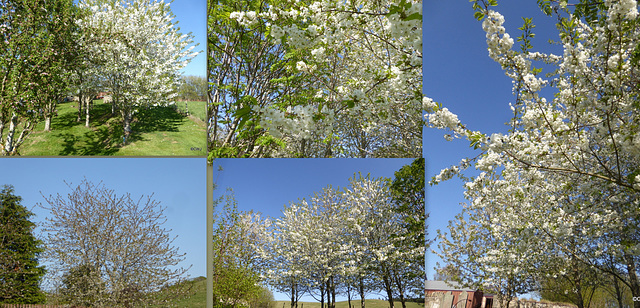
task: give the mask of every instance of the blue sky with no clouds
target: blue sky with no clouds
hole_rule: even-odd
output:
[[[488,134],[495,132],[506,132],[508,127],[504,124],[510,120],[511,114],[508,104],[515,102],[511,81],[504,73],[498,64],[488,56],[485,34],[481,25],[473,16],[472,4],[467,0],[456,0],[452,1],[426,1],[423,7],[423,22],[424,70],[423,87],[425,95],[440,103],[459,116],[460,121],[472,130],[478,130]],[[535,51],[552,51],[557,54],[561,51],[558,45],[548,45],[548,39],[559,40],[555,26],[555,20],[542,14],[535,1],[516,1],[498,0],[498,6],[492,9],[505,16],[505,25],[507,33],[514,39],[521,35],[522,17],[531,17],[536,27],[533,31],[536,35],[532,42]],[[453,179],[436,186],[427,187],[427,211],[431,212],[427,222],[429,238],[434,238],[438,229],[446,229],[448,222],[463,208],[460,204],[466,201],[463,196],[462,180]],[[443,139],[444,131],[425,129],[423,136],[423,149],[427,167],[427,181],[442,169],[457,164],[462,158],[475,156],[479,153],[471,149],[466,141],[459,140],[448,142]],[[436,262],[440,261],[437,255],[427,252],[427,278],[432,279]],[[519,49],[517,41],[513,48]],[[431,248],[436,249],[435,243]]]
[[[172,229],[171,235],[177,237],[173,244],[178,247],[180,252],[186,253],[186,259],[180,266],[186,268],[192,265],[188,273],[191,277],[206,276],[206,222],[204,218],[206,213],[206,158],[46,158],[23,157],[19,158],[0,158],[0,167],[1,172],[0,186],[7,184],[14,186],[14,193],[22,197],[22,204],[36,214],[31,220],[39,224],[49,213],[35,204],[46,202],[43,196],[57,195],[65,196],[71,191],[64,181],[75,187],[85,178],[97,185],[101,180],[107,188],[114,190],[118,196],[129,193],[134,200],[142,196],[153,194],[153,198],[167,209],[163,212],[167,218],[164,228]]]
[[[206,76],[206,5],[206,0],[174,0],[170,6],[173,13],[175,16],[174,21],[178,21],[178,26],[182,33],[186,34],[190,32],[194,35],[194,43],[200,44],[195,47],[194,51],[202,51],[181,71],[186,75]]]

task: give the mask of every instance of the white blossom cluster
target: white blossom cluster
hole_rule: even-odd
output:
[[[250,12],[234,12],[230,13],[230,18],[236,20],[241,24],[246,27],[251,27],[257,24],[257,16],[256,12],[252,11],[248,11]]]
[[[280,138],[284,136],[279,131],[287,131],[295,138],[305,139],[311,137],[311,133],[315,128],[315,123],[313,117],[317,111],[317,108],[310,106],[304,106],[298,105],[293,107],[289,106],[286,110],[285,114],[278,112],[272,108],[264,107],[259,108],[258,111],[263,114],[260,124],[262,126],[268,126],[274,122],[279,124],[279,129],[273,130],[272,133],[275,137]],[[327,111],[328,115],[326,124],[329,129],[331,128],[333,119],[332,114],[333,111]]]

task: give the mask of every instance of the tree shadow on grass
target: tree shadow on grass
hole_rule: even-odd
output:
[[[52,118],[51,123],[53,130],[64,129],[69,129],[72,127],[77,126],[84,125],[84,121],[77,121],[77,109],[76,112],[72,112],[60,114]],[[77,104],[75,108],[77,108]]]
[[[186,119],[186,116],[179,114],[174,107],[168,107],[156,106],[146,109],[142,109],[135,115],[133,123],[131,125],[132,133],[127,140],[127,143],[139,141],[143,141],[141,134],[145,133],[161,131],[172,132],[178,132],[180,124]]]
[[[90,117],[91,115],[90,122],[91,126],[96,127],[104,125],[111,119],[120,116],[117,112],[113,116],[111,113],[111,103],[95,103],[95,102],[90,111]]]
[[[71,104],[70,107],[75,111],[71,112],[66,111],[61,114],[59,114],[52,119],[52,126],[54,130],[61,129],[68,129],[75,126],[84,126],[85,122],[85,118],[84,109],[80,121],[77,121],[78,118],[77,107],[78,102],[64,104]],[[111,116],[111,105],[98,102],[94,102],[90,111],[90,124],[93,126],[103,125]]]
[[[69,133],[65,133],[60,136],[63,138],[63,149],[60,154],[61,155],[99,156],[109,155],[113,155],[119,151],[119,146],[113,144],[113,140],[119,135],[122,136],[122,129],[120,129],[120,133],[113,132],[111,127],[107,126],[101,126],[96,129],[87,132],[81,137],[76,136]]]
[[[91,124],[92,130],[85,132],[81,137],[70,133],[60,133],[63,143],[63,149],[59,155],[83,155],[96,156],[113,155],[119,151],[123,144],[123,131],[122,120],[119,113],[111,115],[111,104],[97,103],[91,108]],[[141,134],[157,131],[177,132],[179,126],[186,118],[171,107],[151,107],[137,113],[132,124],[132,135],[126,140],[127,144],[138,141],[145,141]],[[72,127],[76,125],[84,125],[84,121],[77,122],[77,113],[68,113],[54,118],[56,127]]]
[[[177,132],[179,126],[186,117],[180,114],[172,107],[152,107],[142,110],[134,117],[138,120],[132,124],[132,130],[136,132],[142,132],[165,131]]]

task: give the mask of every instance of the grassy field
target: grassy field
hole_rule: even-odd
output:
[[[206,308],[206,277],[199,277],[185,283],[191,284],[191,293],[192,295],[187,298],[177,300],[173,301],[177,308],[192,308],[190,307],[199,308]]]
[[[176,102],[176,105],[178,109],[182,114],[186,111],[185,102],[188,107],[189,114],[200,120],[204,122],[206,121],[206,102],[202,101],[190,101],[186,102],[182,101],[180,102]]]
[[[206,277],[198,277],[194,279],[183,283],[191,287],[190,291],[188,296],[184,298],[175,299],[171,301],[177,308],[206,308]],[[47,300],[47,307],[53,307],[59,304],[56,297],[53,295],[49,294]],[[153,306],[156,308],[162,308],[167,306],[163,304],[164,305]],[[62,305],[57,307],[63,307]]]
[[[385,300],[367,299],[365,302],[365,308],[389,308],[389,303]],[[320,302],[298,302],[298,308],[320,308]],[[272,308],[290,308],[291,306],[289,301],[275,301],[275,306]],[[407,308],[424,308],[424,303],[411,302],[407,302],[406,305]],[[336,302],[336,308],[349,308],[348,301],[343,301],[341,302]],[[352,300],[351,303],[352,308],[360,308],[360,300],[359,299],[355,300]],[[394,308],[402,308],[402,305],[400,301],[394,301]]]
[[[122,146],[123,138],[122,120],[118,112],[115,116],[111,116],[111,105],[96,100],[91,111],[91,128],[84,127],[84,120],[77,123],[77,102],[62,103],[58,105],[58,115],[52,119],[52,132],[44,132],[44,122],[39,124],[21,147],[19,151],[22,156],[59,156],[76,155],[80,156],[91,155],[101,156],[108,155],[143,156],[204,156],[206,152],[206,123],[198,117],[204,115],[205,102],[190,102],[189,110],[192,115],[188,117],[178,112],[171,107],[153,107],[139,112],[135,115],[132,125],[132,134],[128,139],[126,145]],[[197,109],[204,109],[198,114]]]

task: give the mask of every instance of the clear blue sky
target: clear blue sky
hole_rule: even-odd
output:
[[[511,79],[505,76],[499,65],[488,56],[485,34],[480,23],[473,16],[472,4],[467,0],[456,0],[452,1],[426,1],[423,7],[423,19],[424,73],[423,86],[425,94],[451,110],[470,130],[477,130],[490,134],[494,132],[506,132],[508,128],[505,124],[512,116],[508,104],[516,101],[511,92]],[[505,16],[505,28],[513,39],[521,35],[522,17],[532,17],[536,35],[532,42],[534,50],[545,51],[551,50],[558,54],[559,46],[551,46],[547,43],[549,39],[558,40],[554,19],[543,15],[534,0],[522,1],[498,0],[498,6],[493,9]],[[463,196],[462,182],[456,178],[432,187],[427,186],[427,210],[431,213],[428,222],[428,238],[435,238],[437,228],[445,230],[447,225],[462,208],[460,204],[466,201]],[[458,163],[462,158],[473,157],[478,154],[469,147],[467,141],[446,142],[443,137],[445,132],[426,128],[423,135],[423,149],[427,166],[427,180],[439,173],[441,169]],[[439,258],[428,251],[427,256],[427,278],[432,279],[435,272],[433,269]],[[435,243],[431,248],[436,249]]]
[[[47,196],[59,194],[65,196],[71,191],[63,180],[75,187],[85,178],[97,185],[101,180],[107,188],[115,190],[117,195],[128,193],[135,199],[141,196],[153,194],[153,198],[166,208],[164,213],[167,218],[164,228],[172,229],[171,235],[177,237],[173,244],[178,247],[180,252],[186,253],[186,259],[180,266],[186,268],[193,264],[188,273],[191,277],[206,276],[206,222],[204,218],[206,213],[206,158],[0,158],[0,169],[2,173],[0,185],[8,184],[14,186],[16,195],[23,197],[22,204],[37,214],[31,220],[37,223],[42,222],[49,212],[34,205],[46,202],[42,195]]]
[[[330,184],[335,188],[340,187],[346,187],[354,173],[360,172],[364,175],[370,173],[372,177],[386,177],[393,178],[395,172],[405,165],[411,164],[414,159],[217,159],[214,163],[214,181],[218,186],[218,190],[214,192],[214,198],[219,196],[228,187],[233,188],[239,209],[243,211],[253,210],[274,218],[281,216],[281,211],[289,202],[308,197]],[[289,300],[285,294],[274,293],[276,300]],[[301,301],[315,301],[309,297],[304,297]],[[223,172],[217,172],[217,166],[222,166]]]
[[[177,26],[180,27],[181,32],[185,34],[191,32],[194,36],[194,43],[200,44],[195,47],[194,51],[202,51],[181,71],[186,75],[206,76],[206,5],[206,0],[176,0],[171,3],[171,10],[176,16],[174,20],[179,22]]]

